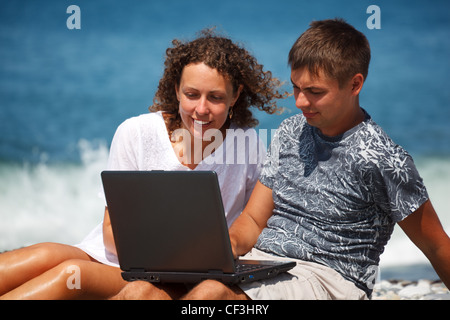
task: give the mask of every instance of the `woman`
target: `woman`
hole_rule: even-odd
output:
[[[175,40],[172,47],[167,49],[164,75],[160,81],[150,113],[129,119],[120,125],[113,138],[108,165],[108,170],[213,170],[217,172],[227,218],[229,225],[242,211],[258,178],[260,164],[265,151],[252,127],[258,123],[250,111],[251,105],[272,115],[277,109],[275,99],[285,98],[278,90],[280,83],[264,70],[247,51],[226,38],[214,35],[211,31],[206,30],[195,40],[185,43]],[[105,207],[104,222],[96,228],[77,247],[52,243],[44,243],[0,254],[0,296],[5,299],[106,298],[117,293],[126,283],[121,277],[107,207]],[[251,139],[249,144],[237,143],[243,139]],[[79,281],[78,286],[70,281]],[[240,157],[242,161],[234,161]]]

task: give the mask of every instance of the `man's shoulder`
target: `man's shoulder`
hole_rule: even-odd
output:
[[[359,155],[363,159],[369,162],[379,165],[383,163],[390,163],[395,159],[399,160],[406,157],[410,157],[407,151],[401,146],[393,141],[389,135],[377,124],[373,120],[369,120],[360,129],[353,142],[354,152]]]
[[[365,124],[361,129],[359,133],[360,139],[366,141],[367,145],[370,147],[381,150],[386,149],[398,148],[403,149],[391,139],[391,137],[383,130],[384,129],[371,119],[365,122]]]

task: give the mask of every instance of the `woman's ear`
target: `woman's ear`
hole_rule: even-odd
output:
[[[179,89],[177,84],[175,84],[175,90],[178,102],[179,101],[180,101],[179,93]]]
[[[238,99],[244,87],[244,86],[242,83],[238,88],[234,98],[233,99],[231,106],[235,106],[234,105]]]

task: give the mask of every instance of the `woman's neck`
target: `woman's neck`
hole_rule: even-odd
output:
[[[214,133],[203,137],[202,139],[195,137],[182,123],[180,128],[171,131],[168,129],[168,125],[171,115],[163,113],[170,141],[171,141],[172,147],[177,157],[181,164],[191,169],[195,169],[202,160],[215,152],[225,139],[226,131],[230,126],[230,120],[227,120],[226,122],[219,131],[211,131],[206,133]]]

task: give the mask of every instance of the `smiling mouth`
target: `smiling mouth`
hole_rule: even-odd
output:
[[[203,126],[208,125],[212,122],[210,121],[203,121],[195,119],[193,119],[194,124],[200,125]]]

